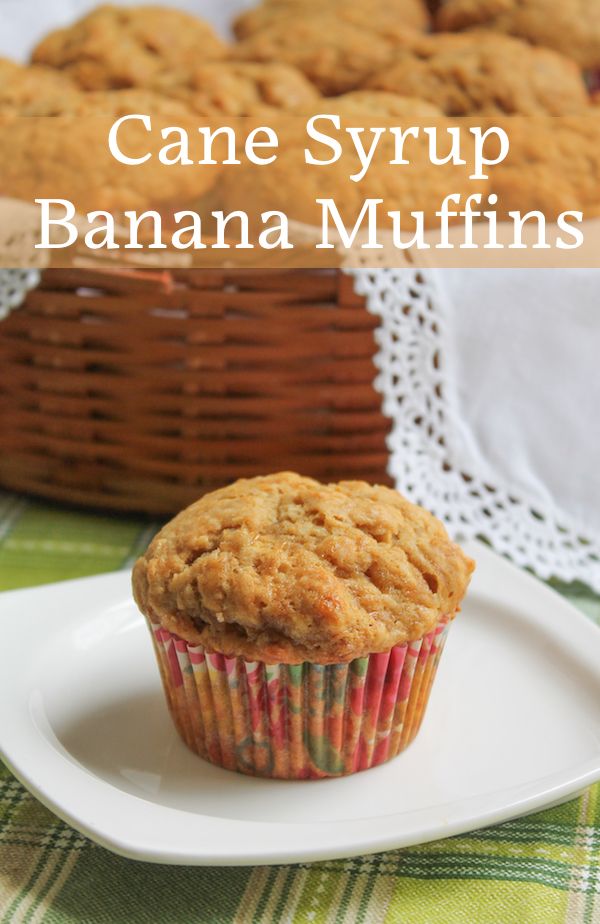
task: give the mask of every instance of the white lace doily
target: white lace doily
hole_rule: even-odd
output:
[[[20,306],[29,290],[37,286],[40,280],[40,273],[36,270],[10,269],[1,269],[0,274],[0,320],[6,317],[10,311]]]
[[[556,577],[566,581],[582,580],[600,593],[600,533],[559,507],[547,491],[544,504],[504,478],[488,460],[481,462],[485,454],[481,446],[458,445],[463,427],[460,396],[449,372],[449,350],[456,346],[449,336],[448,307],[438,288],[433,271],[413,270],[352,270],[357,291],[366,296],[369,310],[380,318],[381,325],[376,334],[379,347],[376,363],[379,370],[375,385],[382,394],[384,412],[394,421],[389,441],[391,454],[389,470],[400,491],[441,518],[457,539],[481,536],[519,565],[532,568],[542,578]],[[480,341],[478,350],[484,355],[491,345]]]
[[[20,267],[26,270],[40,270],[46,268],[51,260],[49,250],[35,249],[39,234],[39,216],[35,204],[0,195],[0,267]],[[13,275],[12,284],[18,292],[19,283],[18,278]]]

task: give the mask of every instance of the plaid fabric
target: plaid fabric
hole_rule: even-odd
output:
[[[126,861],[95,845],[62,822],[29,795],[6,770],[0,771],[0,922],[126,924],[271,924],[278,921],[293,924],[510,924],[597,924],[600,920],[600,786],[594,786],[582,796],[562,806],[478,832],[411,849],[339,861],[295,866],[233,869],[168,867]],[[0,497],[0,589],[37,584],[126,567],[145,544],[157,525],[132,517],[102,516],[5,495]],[[600,600],[580,584],[556,587],[600,624]]]

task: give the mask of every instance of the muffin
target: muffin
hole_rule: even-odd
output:
[[[182,103],[142,89],[92,93],[77,92],[65,98],[61,105],[55,98],[48,100],[45,110],[41,97],[36,104],[36,114],[57,117],[53,119],[29,119],[17,118],[21,113],[14,109],[0,110],[0,127],[10,130],[10,143],[0,146],[0,192],[29,201],[41,197],[70,199],[80,213],[101,209],[116,212],[181,204],[189,208],[214,186],[219,170],[218,166],[197,166],[191,170],[183,165],[162,166],[156,156],[161,145],[160,128],[174,124],[188,127],[190,134],[195,123],[193,112]],[[119,140],[124,150],[154,154],[150,160],[132,169],[119,163],[110,153],[106,141],[110,127],[117,118],[132,113],[144,113],[151,116],[154,130],[151,134],[137,121],[122,127]],[[68,133],[69,143],[65,144],[65,133]]]
[[[183,73],[173,72],[156,83],[155,89],[183,102],[192,110],[200,115],[212,117],[223,115],[234,117],[289,110],[317,101],[320,96],[316,88],[298,69],[285,64],[236,61],[203,62]]]
[[[321,101],[318,107],[305,107],[295,111],[296,118],[280,118],[277,122],[279,141],[278,158],[263,171],[245,163],[232,170],[224,167],[220,191],[226,210],[241,208],[253,219],[266,209],[277,209],[286,213],[290,219],[303,224],[321,227],[321,208],[315,200],[324,197],[334,199],[346,224],[353,228],[366,198],[382,199],[381,213],[401,209],[406,236],[413,231],[412,211],[423,211],[425,227],[434,227],[441,202],[450,191],[466,196],[472,193],[485,193],[488,181],[471,180],[472,165],[432,164],[429,158],[429,138],[421,132],[417,138],[408,137],[403,152],[410,165],[404,168],[389,163],[395,154],[395,137],[388,131],[383,135],[371,166],[360,182],[353,182],[348,176],[360,168],[349,135],[345,132],[335,134],[342,146],[343,156],[335,163],[307,169],[304,157],[307,140],[305,126],[308,116],[320,113],[340,116],[342,127],[375,125],[386,128],[400,125],[434,126],[445,132],[447,121],[439,109],[424,100],[364,89]],[[315,146],[314,150],[323,155],[323,149]]]
[[[80,91],[72,81],[54,70],[40,66],[23,66],[4,58],[0,58],[0,114],[12,114],[26,116],[43,116],[57,114],[69,101],[76,102],[80,97]]]
[[[582,74],[572,61],[556,52],[543,48],[535,48],[520,40],[492,33],[479,32],[456,35],[428,35],[395,52],[393,59],[366,80],[366,88],[420,97],[437,106],[449,116],[514,114],[532,115],[537,114],[564,115],[582,112],[590,106]]]
[[[480,27],[519,37],[534,44],[552,48],[575,60],[582,68],[595,69],[600,68],[600,4],[589,0],[443,0],[437,13],[436,25],[440,29],[453,31]]]
[[[173,68],[192,67],[200,60],[212,60],[222,58],[226,53],[226,47],[209,24],[196,17],[179,10],[157,6],[120,7],[102,4],[72,25],[52,32],[43,39],[33,51],[32,62],[61,70],[87,91],[147,87],[161,75],[167,73]]]
[[[270,26],[277,20],[286,19],[291,29],[295,20],[305,19],[324,12],[333,13],[340,22],[347,22],[372,29],[374,22],[383,23],[394,22],[407,28],[424,31],[430,27],[430,17],[424,2],[420,0],[364,0],[359,4],[348,3],[347,0],[329,0],[325,8],[320,0],[264,0],[264,2],[241,13],[233,23],[233,29],[237,38],[241,40]]]
[[[301,18],[278,16],[268,25],[254,33],[233,47],[232,56],[239,60],[286,63],[296,67],[325,95],[336,95],[355,89],[375,70],[392,58],[395,50],[414,40],[415,32],[399,25],[394,18],[380,23],[376,18],[367,25],[341,19],[326,7]]]
[[[151,629],[168,704],[179,733],[190,748],[217,765],[251,774],[292,779],[336,776],[368,768],[393,757],[413,739],[420,725],[448,627],[459,608],[475,564],[449,539],[441,522],[391,489],[354,481],[326,485],[291,472],[240,481],[207,495],[179,514],[159,532],[133,569],[133,594]]]

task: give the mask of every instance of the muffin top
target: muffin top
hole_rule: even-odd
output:
[[[226,488],[210,493],[180,513],[159,532],[133,569],[133,588],[136,601],[146,616],[187,641],[227,655],[266,662],[302,663],[342,663],[419,638],[432,629],[442,615],[455,615],[466,590],[474,564],[449,538],[441,522],[391,489],[356,481],[325,485],[290,472],[236,481]]]
[[[41,41],[33,52],[33,62],[62,69],[85,90],[108,90],[150,85],[159,74],[204,60],[218,59],[225,55],[226,48],[208,23],[183,11],[155,6],[143,6],[127,8],[107,4],[98,7],[72,25],[52,32]]]
[[[520,0],[443,0],[437,15],[437,25],[442,30],[459,30],[476,27],[484,27],[523,38],[535,44],[544,45],[562,52],[577,61],[584,68],[596,68],[600,66],[600,5],[592,0]]]
[[[278,16],[267,26],[251,34],[233,48],[233,56],[239,60],[283,62],[297,67],[326,95],[335,95],[357,88],[367,76],[391,58],[396,49],[412,41],[417,33],[404,27],[394,19],[380,22],[376,18],[368,25],[341,19],[325,7],[300,18]]]
[[[367,80],[365,87],[424,98],[438,106],[449,116],[461,116],[475,114],[536,114],[565,115],[580,112],[589,107],[589,100],[581,73],[573,61],[550,49],[533,47],[522,40],[484,31],[460,34],[440,34],[425,36],[396,50],[393,59]]]
[[[280,110],[284,111],[319,100],[319,94],[315,86],[297,69],[291,66],[273,62],[219,61],[202,63],[181,73],[171,72],[156,83],[156,90],[181,100],[195,112],[205,116],[246,116]]]
[[[381,24],[394,22],[408,28],[424,31],[430,28],[430,19],[425,0],[363,0],[359,3],[350,3],[346,0],[328,0],[326,7],[328,13],[334,14],[339,22],[348,22],[372,29],[374,21]],[[242,12],[233,23],[233,30],[238,39],[243,39],[271,25],[278,20],[286,20],[289,29],[294,29],[294,22],[311,17],[323,10],[322,0],[264,0],[261,4]]]
[[[360,182],[352,182],[348,177],[359,166],[350,136],[345,130],[340,139],[343,155],[337,162],[314,169],[306,169],[304,150],[307,146],[305,124],[308,117],[320,113],[339,115],[343,128],[377,125],[386,129],[405,122],[413,126],[435,126],[444,132],[447,122],[440,110],[425,100],[372,90],[358,90],[320,101],[319,106],[301,107],[293,113],[303,118],[279,120],[279,148],[277,160],[270,164],[268,170],[257,170],[252,165],[244,164],[233,171],[224,170],[221,193],[227,210],[242,208],[253,218],[266,209],[280,209],[297,222],[318,227],[322,221],[321,207],[317,202],[321,196],[333,197],[340,205],[342,218],[351,228],[367,197],[383,199],[382,211],[400,208],[405,216],[416,210],[423,211],[425,227],[435,227],[440,203],[450,190],[465,195],[475,192],[485,193],[488,185],[486,180],[471,180],[472,164],[455,165],[451,164],[433,165],[429,158],[429,137],[422,132],[408,139],[403,154],[410,163],[410,169],[403,170],[393,163],[396,152],[394,134],[386,130],[381,138],[372,164]],[[407,232],[412,228],[408,217],[404,222]]]

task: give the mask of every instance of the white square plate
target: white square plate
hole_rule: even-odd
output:
[[[551,590],[478,544],[470,544],[479,565],[465,606],[451,630],[424,724],[414,744],[391,763],[338,780],[288,782],[254,779],[214,767],[189,752],[178,738],[167,712],[147,630],[131,599],[128,573],[118,573],[0,595],[0,750],[9,767],[42,802],[76,828],[105,847],[132,858],[168,863],[236,865],[297,862],[348,856],[425,842],[498,822],[565,799],[600,778],[600,631]]]

